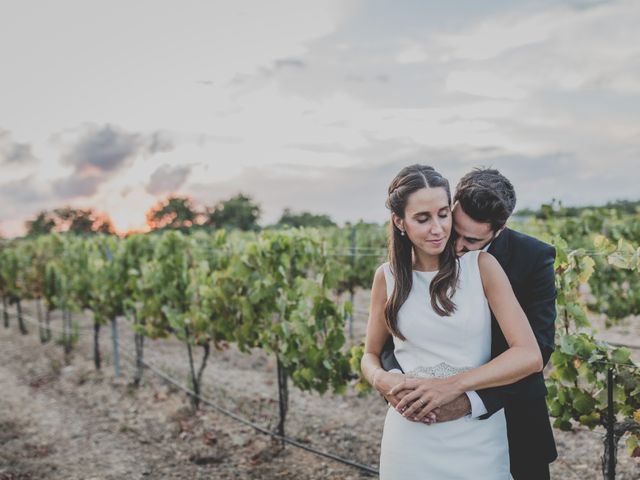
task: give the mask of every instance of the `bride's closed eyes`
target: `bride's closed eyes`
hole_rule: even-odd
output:
[[[417,222],[421,224],[427,222],[431,217],[431,213],[421,212],[412,216]],[[439,212],[437,216],[442,219],[445,219],[449,217],[451,213],[449,207],[443,207]]]
[[[419,224],[420,223],[424,223],[428,221],[430,217],[426,218],[417,220]],[[450,215],[446,214],[439,214],[438,217],[444,219],[445,219]]]

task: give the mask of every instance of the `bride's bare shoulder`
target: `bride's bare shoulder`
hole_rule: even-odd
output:
[[[384,263],[379,266],[376,270],[374,276],[372,288],[372,295],[374,294],[374,290],[384,292],[386,297],[386,281],[385,268],[388,268],[388,263]]]

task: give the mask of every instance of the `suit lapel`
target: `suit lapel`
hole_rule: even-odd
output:
[[[506,227],[491,244],[488,250],[498,261],[503,268],[506,269],[506,267],[509,263],[511,255],[511,250],[509,247],[511,234],[511,230]]]

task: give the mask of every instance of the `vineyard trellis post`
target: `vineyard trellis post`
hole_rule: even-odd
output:
[[[43,344],[47,342],[48,340],[47,330],[44,321],[42,310],[41,300],[38,298],[35,299],[37,313],[38,325],[40,342]]]
[[[65,364],[68,365],[70,364],[70,356],[72,348],[72,319],[70,310],[66,307],[63,311],[63,338],[62,342],[63,344]]]
[[[24,322],[22,310],[21,300],[18,298],[16,300],[16,304],[17,316],[19,327],[20,332],[24,335],[28,334],[25,323]]]
[[[111,319],[112,349],[113,347],[113,362],[116,379],[120,376],[120,362],[119,347],[118,336],[117,319],[114,315]]]
[[[119,341],[118,334],[117,317],[113,312],[110,320],[111,326],[112,343],[113,355],[113,364],[116,378],[120,377],[121,370],[120,367],[120,362]],[[105,248],[106,259],[110,267],[114,260],[113,252],[107,244]]]
[[[51,325],[50,327],[51,315],[51,308],[47,305],[45,305],[45,311],[44,315],[45,319],[44,318],[45,326],[45,343],[51,340],[52,336]]]
[[[357,230],[354,224],[351,229],[351,241],[350,256],[352,275],[355,271],[356,261],[356,250]],[[348,316],[348,327],[349,339],[352,340],[353,338],[353,311]],[[349,289],[350,295],[350,300],[352,306],[353,304],[355,295],[353,281],[351,281]]]
[[[94,347],[94,364],[96,369],[99,370],[101,369],[101,356],[99,346],[100,323],[94,320],[94,333],[93,337]]]
[[[3,294],[2,298],[3,308],[4,326],[5,328],[9,328],[10,324],[9,323],[9,317],[7,300],[5,296]]]
[[[185,325],[184,330],[186,347],[187,347],[189,365],[191,389],[195,393],[191,397],[192,405],[196,410],[199,406],[199,398],[198,398],[200,394],[199,387],[196,377],[194,364],[192,346],[191,346],[189,329]]]
[[[616,456],[615,420],[613,397],[614,379],[613,369],[609,367],[607,374],[607,416],[606,429],[605,446],[603,458],[603,473],[605,480],[615,480]]]
[[[135,387],[139,387],[141,382],[142,377],[144,368],[143,362],[144,348],[144,336],[135,329],[134,340],[136,356],[136,368],[133,383]],[[135,327],[141,323],[137,314],[134,309],[133,314],[133,323]]]
[[[288,409],[288,381],[287,372],[278,355],[277,356],[277,377],[278,383],[279,405],[279,421],[277,429],[277,433],[282,437],[285,437],[285,422]],[[281,442],[283,449],[285,445],[284,439],[283,438]]]

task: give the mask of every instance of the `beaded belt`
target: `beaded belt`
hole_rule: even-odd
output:
[[[443,362],[442,362],[434,366],[424,367],[418,367],[406,373],[407,376],[412,377],[443,378],[446,378],[469,370],[473,367],[455,367]]]

